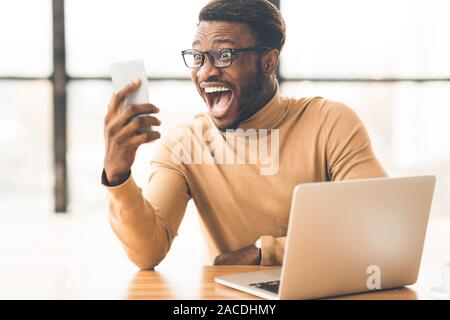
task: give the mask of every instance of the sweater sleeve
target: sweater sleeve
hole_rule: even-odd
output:
[[[341,103],[326,101],[323,107],[322,132],[324,136],[326,154],[328,166],[327,171],[332,181],[368,178],[387,177],[386,173],[374,154],[368,134],[363,124],[357,115],[348,107]],[[260,236],[261,243],[262,265],[281,265],[283,260],[286,237],[275,237],[268,235]]]
[[[332,181],[356,179],[386,177],[387,175],[374,153],[372,147],[368,134],[363,124],[355,112],[345,105],[337,102],[326,101],[324,106],[323,115],[323,130],[321,131],[325,136],[325,150],[328,167],[327,169]]]
[[[191,197],[182,167],[171,162],[170,151],[165,144],[158,147],[151,165],[151,172],[145,190],[138,187],[131,175],[123,184],[113,187],[109,187],[103,182],[108,194],[109,221],[114,232],[124,248],[127,255],[134,264],[142,269],[152,269],[161,262],[169,250],[185,212],[187,203]]]

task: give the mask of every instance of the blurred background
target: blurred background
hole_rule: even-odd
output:
[[[36,223],[54,215],[69,215],[78,219],[89,219],[107,227],[106,193],[100,183],[104,151],[103,120],[112,89],[109,73],[110,64],[114,61],[143,58],[149,77],[149,92],[152,102],[161,108],[162,134],[176,124],[191,118],[205,108],[189,78],[190,74],[183,63],[180,51],[189,48],[193,39],[199,11],[207,0],[174,1],[120,0],[0,0],[0,182],[0,215],[6,230],[8,217]],[[450,1],[446,0],[300,0],[273,1],[280,8],[287,24],[287,40],[281,59],[279,78],[283,93],[298,97],[319,96],[344,102],[357,112],[367,127],[377,155],[391,176],[435,174],[438,181],[431,215],[450,215]],[[206,248],[194,207],[191,203],[167,261],[172,264],[186,250],[200,261],[207,262]],[[154,144],[140,147],[132,175],[141,187],[146,183]]]

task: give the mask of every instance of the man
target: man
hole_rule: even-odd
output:
[[[186,66],[192,69],[192,80],[209,111],[198,115],[189,123],[179,126],[160,143],[152,161],[152,170],[144,193],[134,182],[131,171],[137,148],[160,137],[160,133],[146,129],[151,125],[156,127],[161,122],[151,114],[158,113],[158,108],[150,104],[131,106],[122,112],[122,103],[141,83],[133,83],[112,97],[105,120],[106,151],[102,181],[109,193],[110,223],[132,261],[140,268],[151,269],[162,261],[169,249],[183,217],[188,200],[193,199],[209,235],[220,254],[215,259],[215,264],[252,264],[273,265],[282,263],[292,190],[299,183],[375,177],[382,177],[386,174],[373,153],[368,135],[358,117],[345,105],[318,97],[297,99],[284,96],[280,93],[275,73],[280,54],[285,41],[285,25],[280,12],[267,0],[212,0],[201,10],[197,30],[192,48],[182,52]]]

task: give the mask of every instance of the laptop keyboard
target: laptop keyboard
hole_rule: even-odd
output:
[[[268,291],[277,294],[279,290],[280,281],[279,280],[277,281],[264,282],[251,284],[249,285],[257,288]]]

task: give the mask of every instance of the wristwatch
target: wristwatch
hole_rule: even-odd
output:
[[[259,257],[260,265],[262,261],[262,245],[260,237],[258,240],[256,240],[255,244],[254,244],[257,249],[258,249]]]

